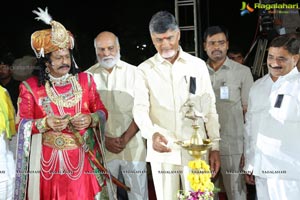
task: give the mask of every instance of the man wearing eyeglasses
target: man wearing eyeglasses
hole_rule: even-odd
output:
[[[220,133],[221,139],[220,144],[221,172],[227,196],[230,200],[246,200],[246,189],[244,179],[240,169],[241,169],[240,162],[243,152],[243,136],[244,114],[247,110],[247,101],[250,88],[253,83],[253,78],[249,68],[230,59],[226,56],[229,45],[229,37],[226,28],[218,26],[212,26],[207,28],[204,34],[204,49],[208,55],[207,66],[209,71],[212,84],[216,98],[216,106],[219,117],[220,125]]]

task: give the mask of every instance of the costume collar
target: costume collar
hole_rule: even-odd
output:
[[[60,77],[55,77],[50,74],[49,73],[50,80],[55,82],[58,81],[63,81],[67,80],[67,78],[71,75],[68,73]]]

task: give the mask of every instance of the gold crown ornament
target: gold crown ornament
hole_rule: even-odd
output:
[[[38,8],[39,11],[35,10],[31,11],[37,15],[36,20],[41,20],[45,23],[51,25],[52,29],[47,29],[41,30],[34,32],[31,36],[31,46],[35,53],[37,57],[37,58],[44,57],[45,54],[50,53],[57,50],[66,48],[71,49],[73,49],[74,45],[74,38],[71,32],[65,29],[65,28],[62,24],[58,22],[53,20],[51,16],[48,13],[48,9],[46,6],[45,10]]]

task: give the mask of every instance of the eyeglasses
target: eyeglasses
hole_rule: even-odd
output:
[[[206,42],[208,46],[215,46],[217,44],[219,46],[224,46],[226,44],[226,40],[221,40],[217,41],[210,41]]]

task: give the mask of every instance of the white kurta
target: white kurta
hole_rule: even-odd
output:
[[[157,200],[171,200],[176,199],[176,193],[178,192],[180,183],[179,178],[183,173],[184,167],[192,157],[188,155],[187,151],[176,145],[170,145],[171,152],[164,153],[160,153],[154,150],[152,146],[152,137],[155,132],[163,134],[169,142],[179,140],[190,140],[193,131],[192,126],[192,120],[185,118],[185,104],[189,99],[194,103],[196,110],[207,118],[207,122],[201,124],[201,137],[204,138],[208,137],[213,140],[219,138],[219,129],[218,116],[216,112],[214,93],[211,84],[207,68],[204,61],[181,50],[176,61],[172,64],[161,57],[158,53],[138,66],[138,70],[135,87],[135,96],[133,113],[135,120],[141,131],[143,137],[147,139],[147,161],[151,162],[152,173],[156,194]],[[215,140],[212,146],[212,150],[219,150],[219,141]],[[196,90],[191,92],[189,91],[191,80],[195,82]],[[184,187],[186,181],[186,177],[181,176],[181,180]],[[204,130],[206,127],[207,135]]]
[[[299,132],[300,128],[300,75],[295,67],[291,72],[286,75],[281,77],[274,83],[269,74],[256,81],[250,91],[249,98],[248,111],[246,115],[245,148],[245,165],[244,169],[249,172],[253,170],[253,174],[262,178],[275,178],[287,180],[293,180],[300,181],[300,161],[299,146],[300,136]]]
[[[166,163],[178,165],[183,165],[190,159],[186,152],[187,151],[173,145],[171,152],[165,153],[156,152],[152,147],[152,135],[156,132],[163,134],[169,141],[176,140],[189,140],[193,132],[192,127],[192,120],[184,118],[183,108],[189,97],[195,102],[196,109],[200,107],[200,99],[202,95],[209,95],[211,101],[204,104],[203,109],[208,111],[204,114],[208,120],[205,124],[208,137],[213,140],[219,137],[219,129],[218,116],[216,112],[215,101],[215,96],[211,84],[207,68],[204,61],[185,52],[180,49],[180,54],[176,61],[172,64],[167,61],[157,54],[144,62],[138,66],[138,70],[135,87],[135,96],[133,112],[135,120],[141,131],[143,137],[147,138],[147,156],[146,160],[151,162]],[[190,77],[196,78],[196,89],[195,94],[190,95],[189,91],[190,81]],[[214,140],[212,150],[219,150],[219,142]],[[201,133],[203,138],[207,137],[204,130],[204,124],[202,124],[202,129]]]
[[[127,130],[133,119],[132,111],[134,99],[134,88],[136,67],[123,61],[119,60],[110,73],[98,63],[91,67],[86,71],[92,74],[96,83],[98,92],[108,112],[108,117],[105,128],[105,135],[112,138],[119,137]],[[146,158],[146,145],[139,131],[131,139],[126,146],[121,152],[116,154],[106,150],[106,156],[107,166],[113,176],[118,177],[120,168],[126,185],[130,187],[131,191],[127,193],[130,200],[148,199],[147,178],[145,156]],[[112,190],[117,190],[115,185],[113,189],[109,183],[108,186],[110,199],[113,199],[113,192]]]
[[[102,67],[98,63],[93,66],[86,71],[92,74],[94,78],[97,88],[97,90],[100,95],[101,99],[105,106],[109,114],[106,124],[105,129],[105,135],[109,137],[119,137],[127,130],[133,119],[132,111],[134,99],[134,87],[135,79],[136,67],[125,62],[120,60],[110,73]],[[139,131],[129,142],[126,147],[123,151],[117,154],[106,151],[106,156],[107,162],[116,159],[131,161],[145,161],[146,153],[146,147],[143,139]]]

